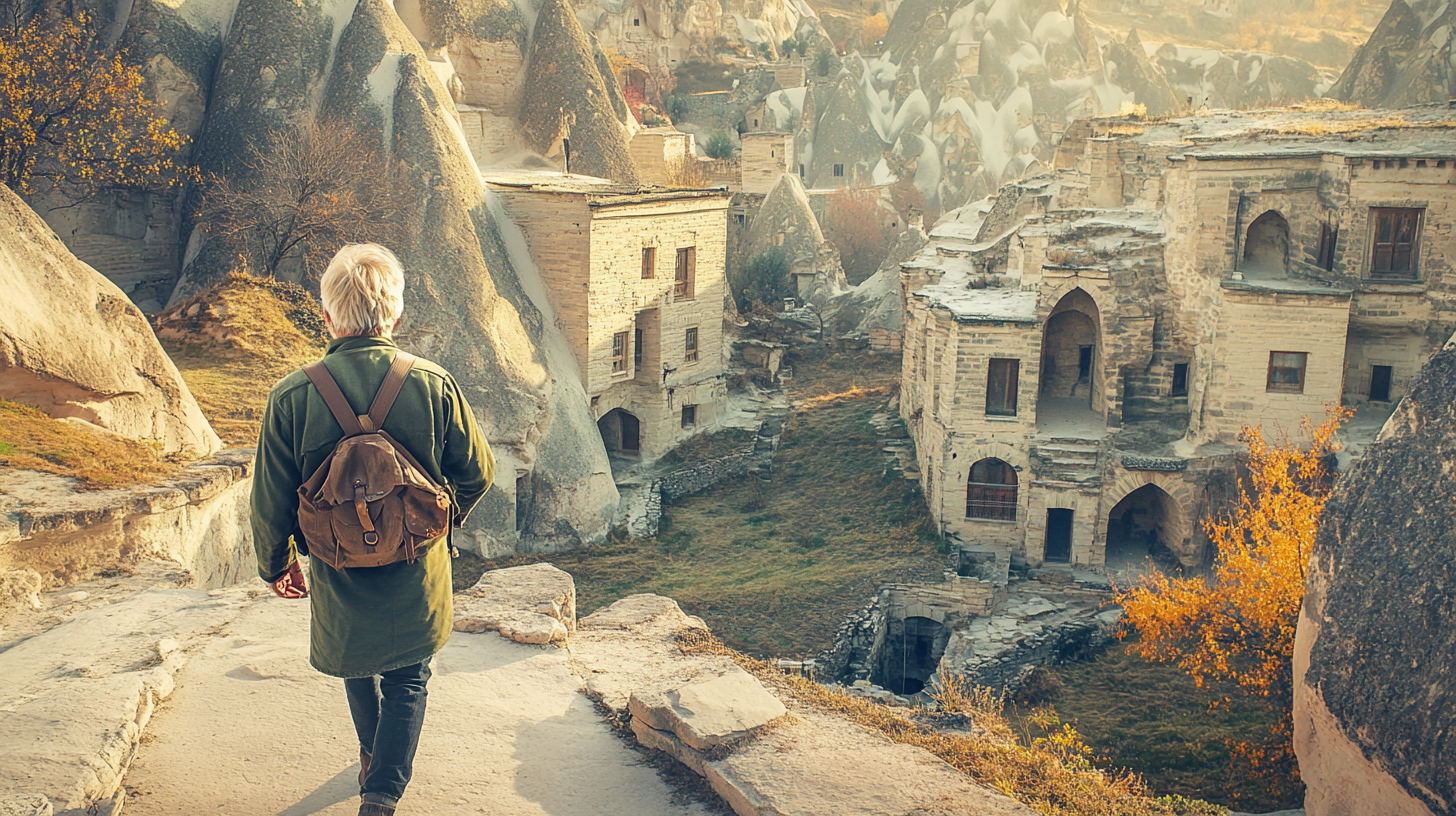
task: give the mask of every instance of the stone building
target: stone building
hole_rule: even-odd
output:
[[[965,544],[1009,549],[1015,561],[1095,566],[1139,559],[1159,544],[1190,566],[1208,557],[1199,520],[1232,496],[1240,429],[1261,424],[1267,435],[1296,434],[1304,417],[1320,420],[1327,406],[1345,404],[1359,410],[1346,435],[1354,450],[1377,429],[1423,363],[1456,326],[1453,218],[1456,202],[1456,110],[1431,105],[1400,112],[1222,112],[1154,124],[1106,119],[1081,121],[1068,130],[1051,173],[1003,187],[995,197],[941,219],[925,251],[900,268],[906,308],[901,409],[915,437],[927,500],[944,533]]]
[[[617,184],[589,177],[523,173],[512,176],[486,176],[486,183],[500,196],[507,214],[522,229],[567,340],[581,368],[583,382],[608,453],[655,458],[695,432],[718,423],[727,394],[722,361],[727,206],[730,196],[722,190],[673,190]]]

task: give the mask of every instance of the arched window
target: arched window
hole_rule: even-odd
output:
[[[1017,505],[1017,478],[1014,468],[1004,461],[992,457],[977,462],[972,466],[968,482],[966,514],[967,518],[1015,522]]]

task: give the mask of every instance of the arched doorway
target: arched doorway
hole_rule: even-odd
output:
[[[915,694],[922,690],[936,670],[950,638],[950,628],[930,618],[920,617],[909,617],[901,619],[890,619],[887,623],[885,638],[872,679],[873,683],[901,695]]]
[[[1154,484],[1146,484],[1123,497],[1109,512],[1106,539],[1106,562],[1109,568],[1136,566],[1144,563],[1161,549],[1177,552],[1187,534],[1186,523],[1179,505],[1165,490]]]
[[[1052,310],[1044,327],[1038,400],[1038,425],[1057,424],[1084,424],[1089,418],[1088,414],[1101,414],[1103,378],[1101,369],[1100,318],[1096,303],[1085,290],[1076,288],[1067,293]]]
[[[986,520],[1015,522],[1017,517],[1017,502],[1018,482],[1014,467],[999,459],[987,458],[972,464],[967,485],[966,518]]]
[[[634,415],[620,408],[616,408],[604,415],[597,423],[608,453],[619,453],[636,454],[641,448],[640,429],[640,420]]]
[[[1271,210],[1262,214],[1250,224],[1245,239],[1241,271],[1279,275],[1285,274],[1288,270],[1289,238],[1289,227],[1286,219],[1277,211]]]

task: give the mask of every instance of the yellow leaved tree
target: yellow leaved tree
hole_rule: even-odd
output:
[[[1266,440],[1260,427],[1244,428],[1243,438],[1248,448],[1247,475],[1240,479],[1240,495],[1230,510],[1205,521],[1204,528],[1218,550],[1212,578],[1157,575],[1117,595],[1128,623],[1139,636],[1129,648],[1147,660],[1178,664],[1201,688],[1206,680],[1231,681],[1249,695],[1266,699],[1281,716],[1268,745],[1235,745],[1235,755],[1245,757],[1256,770],[1297,780],[1292,747],[1292,663],[1295,636],[1309,560],[1322,509],[1332,490],[1335,475],[1328,465],[1330,454],[1339,449],[1336,433],[1352,412],[1335,406],[1318,426],[1305,419],[1303,442]]]
[[[171,128],[162,107],[146,95],[146,78],[127,59],[124,51],[107,47],[94,18],[84,11],[72,14],[44,8],[27,17],[17,0],[0,0],[0,183],[23,195],[61,192],[75,202],[112,187],[151,188],[170,185],[186,172],[182,156],[189,139]]]

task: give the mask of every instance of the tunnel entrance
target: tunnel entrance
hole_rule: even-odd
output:
[[[899,695],[915,694],[924,689],[931,676],[936,670],[950,638],[950,629],[933,619],[921,617],[887,620],[885,638],[872,682]]]

